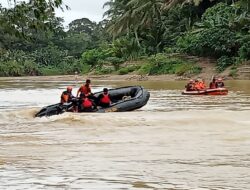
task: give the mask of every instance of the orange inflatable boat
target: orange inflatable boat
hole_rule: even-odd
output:
[[[228,90],[225,88],[216,88],[214,89],[207,89],[196,91],[187,91],[185,90],[181,93],[184,95],[226,95],[228,94]]]

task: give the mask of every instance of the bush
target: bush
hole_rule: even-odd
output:
[[[106,61],[110,62],[114,67],[115,70],[119,70],[120,66],[124,61],[122,58],[114,57],[109,57],[105,59],[107,60]]]
[[[245,41],[242,45],[239,50],[239,55],[242,60],[250,60],[250,41]]]
[[[238,48],[239,45],[237,40],[236,33],[233,32],[228,29],[224,28],[219,28],[215,27],[213,28],[205,29],[197,33],[193,34],[189,33],[182,37],[177,41],[177,45],[180,51],[194,55],[202,56],[206,56],[219,57],[227,55],[228,56],[233,56],[237,54]]]
[[[217,61],[217,71],[221,72],[225,70],[226,68],[234,63],[234,58],[232,58],[225,56],[220,57]]]
[[[118,74],[123,75],[127,74],[134,71],[139,69],[141,66],[135,65],[131,65],[133,66],[124,67],[126,68],[121,68],[118,72]]]
[[[40,72],[38,67],[36,63],[32,60],[26,60],[25,62],[24,60],[23,66],[23,70],[25,75],[36,76],[36,75],[40,75]]]
[[[236,69],[232,69],[229,74],[229,76],[234,78],[238,76],[238,70]]]
[[[98,75],[105,74],[109,74],[115,71],[113,70],[115,69],[110,68],[106,67],[108,68],[104,68],[100,67],[96,69],[94,73]]]
[[[82,56],[81,61],[86,64],[91,65],[92,67],[98,64],[99,61],[100,63],[100,60],[104,60],[108,57],[112,56],[112,51],[109,49],[102,49],[98,48],[100,49],[95,49],[89,50],[83,53]]]
[[[175,69],[174,73],[179,76],[185,75],[189,75],[198,74],[201,72],[202,68],[198,66],[188,63],[184,63],[186,64],[179,64],[175,66],[174,71]]]
[[[79,73],[85,74],[89,72],[91,68],[90,65],[84,64],[82,64],[81,69]]]
[[[179,76],[187,74],[197,74],[201,72],[201,68],[198,66],[194,65],[194,63],[188,62],[183,60],[179,58],[171,58],[163,54],[157,54],[156,56],[152,56],[149,58],[147,63],[142,66],[141,67],[139,70],[139,74],[148,74],[152,75],[169,74],[175,74]]]
[[[46,66],[48,67],[41,67],[39,70],[41,74],[42,75],[46,76],[61,75],[65,73],[60,69],[50,66]]]
[[[149,74],[152,66],[150,63],[145,63],[147,64],[143,64],[138,71],[138,74],[145,75],[145,74]]]

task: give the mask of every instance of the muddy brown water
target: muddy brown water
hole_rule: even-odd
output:
[[[31,77],[33,78],[0,78],[0,189],[92,189],[96,190],[131,189],[169,189],[173,190],[250,189],[250,81],[225,81],[230,93],[226,96],[182,96],[181,91],[186,82],[180,81],[147,81],[143,82],[131,81],[93,81],[93,90],[98,91],[105,87],[111,88],[129,85],[142,85],[151,92],[151,96],[147,105],[139,110],[133,112],[96,114],[97,113],[67,113],[60,115],[46,118],[33,118],[34,114],[43,106],[58,102],[62,90],[68,85],[79,86],[76,81],[51,80]],[[75,94],[77,88],[73,88]]]

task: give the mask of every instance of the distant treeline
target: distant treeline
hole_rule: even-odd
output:
[[[35,0],[33,4],[23,2],[18,4],[13,8],[8,9],[0,7],[0,76],[45,75],[68,74],[93,72],[97,74],[107,74],[112,73],[125,74],[132,72],[155,74],[162,74],[173,73],[178,75],[199,73],[201,69],[193,63],[172,56],[176,54],[183,54],[215,58],[217,62],[218,73],[229,66],[236,66],[250,59],[250,2],[246,0],[212,0],[196,0],[192,1],[174,0],[169,1],[163,0],[111,0],[104,4],[107,10],[104,16],[104,20],[98,23],[93,22],[86,18],[78,19],[71,22],[66,30],[63,26],[63,19],[54,16],[54,8],[61,6],[61,0],[54,0],[54,5],[45,1]],[[124,66],[123,62],[130,62],[138,60],[140,64]]]

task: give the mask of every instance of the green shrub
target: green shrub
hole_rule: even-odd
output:
[[[105,59],[106,61],[110,62],[113,66],[115,70],[119,70],[120,66],[124,61],[122,58],[114,57],[109,57]]]
[[[143,64],[140,68],[139,67],[138,74],[144,75],[150,73],[150,72],[152,65],[149,63],[145,63],[147,64]]]
[[[185,75],[189,75],[198,74],[201,72],[202,68],[201,67],[188,63],[184,63],[186,64],[180,64],[176,65],[174,69],[175,71],[174,73],[179,76]]]
[[[196,74],[200,73],[202,68],[198,66],[197,67],[194,63],[185,61],[179,58],[171,58],[163,54],[157,54],[156,56],[152,56],[149,58],[147,63],[141,66],[141,67],[139,70],[139,74],[159,75],[162,74],[175,74],[179,76],[184,75],[191,74]]]
[[[234,59],[226,56],[224,56],[220,57],[217,61],[217,71],[220,72],[224,71],[227,67],[232,65],[234,63]]]
[[[118,72],[118,74],[123,75],[124,75],[137,70],[140,69],[141,66],[137,65],[131,65],[133,66],[124,67],[126,68],[121,68]]]
[[[103,60],[107,58],[108,57],[112,56],[112,51],[109,49],[103,49],[100,48],[96,49],[92,49],[87,51],[82,54],[82,58],[81,60],[82,62],[92,66],[92,67],[98,64],[99,61],[100,63],[100,60]]]
[[[245,41],[242,45],[239,50],[239,55],[242,60],[250,60],[250,41],[248,40],[249,41]]]
[[[239,45],[237,40],[236,33],[233,32],[226,28],[221,28],[213,27],[215,28],[210,28],[199,31],[201,32],[195,33],[188,33],[177,41],[177,45],[180,51],[194,55],[203,56],[221,57],[222,56],[233,56],[237,54],[238,48]]]
[[[80,72],[79,73],[85,74],[89,72],[91,68],[91,66],[86,64],[82,64],[81,69],[80,67]]]
[[[41,74],[42,75],[46,76],[61,75],[65,73],[60,69],[54,67],[48,66],[47,67],[43,67],[39,68],[39,70]]]
[[[100,67],[96,69],[94,73],[98,75],[105,74],[109,74],[115,71],[114,70],[114,69],[108,67],[104,68],[106,67],[102,68],[104,67]]]
[[[234,78],[238,76],[238,70],[236,69],[232,69],[229,74],[229,76]]]
[[[36,63],[32,60],[26,60],[25,62],[24,60],[23,66],[23,70],[25,75],[33,76],[40,75],[40,72],[38,67]]]

